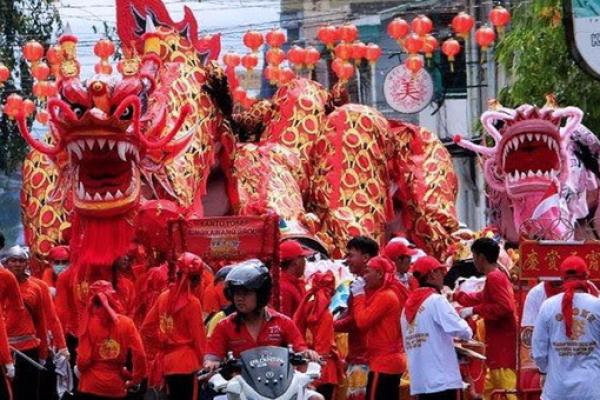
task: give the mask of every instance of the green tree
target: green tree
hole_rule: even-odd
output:
[[[512,24],[510,29],[499,43],[497,50],[498,61],[506,68],[509,79],[509,86],[501,91],[499,98],[502,103],[508,106],[516,106],[526,103],[542,106],[545,102],[545,94],[555,93],[559,104],[563,106],[578,106],[585,112],[584,124],[596,133],[600,133],[600,82],[589,75],[579,67],[573,58],[568,47],[563,16],[562,0],[531,0],[533,1],[514,2]]]
[[[52,35],[60,26],[59,15],[54,3],[48,0],[0,0],[0,61],[12,71],[12,76],[0,90],[0,100],[3,105],[8,95],[17,91],[23,94],[31,94],[33,82],[27,63],[20,55],[22,45],[29,40],[37,40],[47,48]],[[7,173],[14,171],[20,164],[28,150],[27,146],[20,136],[16,126],[3,114],[0,120],[0,171]]]

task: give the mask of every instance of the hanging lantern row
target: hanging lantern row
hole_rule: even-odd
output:
[[[387,25],[387,33],[392,39],[396,40],[402,49],[407,52],[408,56],[405,61],[405,66],[415,74],[422,68],[423,63],[419,53],[424,54],[427,59],[432,57],[433,53],[440,47],[438,41],[431,33],[433,29],[433,22],[426,15],[418,15],[409,23],[403,18],[395,18]],[[501,6],[497,6],[489,12],[489,20],[496,30],[486,25],[479,27],[475,33],[475,41],[481,47],[483,51],[487,51],[494,43],[496,39],[496,31],[501,35],[511,18],[509,11]],[[451,26],[453,32],[459,37],[467,39],[475,24],[474,18],[465,12],[460,12],[452,19]],[[454,39],[447,39],[440,48],[448,58],[452,72],[454,59],[460,51],[460,43]]]

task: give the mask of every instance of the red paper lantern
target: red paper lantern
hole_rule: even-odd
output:
[[[285,59],[285,52],[279,48],[277,47],[273,47],[266,52],[266,59],[268,64],[272,66],[277,66],[281,64]]]
[[[352,77],[354,73],[355,69],[355,67],[351,63],[341,60],[341,62],[336,68],[334,71],[339,79],[343,81],[346,81]]]
[[[395,40],[399,40],[402,39],[409,34],[410,30],[410,26],[407,21],[401,18],[395,18],[388,24],[387,28],[387,32],[390,37]]]
[[[50,73],[50,69],[46,63],[44,62],[39,62],[32,66],[31,70],[32,72],[33,77],[38,80],[46,80],[48,77]]]
[[[320,52],[314,47],[310,46],[305,49],[304,56],[304,64],[310,69],[314,68],[314,67],[318,62],[320,60],[321,56]]]
[[[51,46],[48,50],[46,54],[46,58],[49,64],[52,65],[59,64],[62,60],[63,59],[61,47],[57,45],[54,46]]]
[[[367,47],[363,42],[357,41],[359,42],[354,42],[352,45],[352,57],[355,61],[356,63],[360,63],[360,62],[366,55]]]
[[[281,84],[285,84],[291,81],[296,78],[296,75],[294,71],[288,68],[282,68],[280,72],[280,82]]]
[[[455,16],[452,21],[452,28],[457,35],[464,38],[468,37],[470,31],[474,25],[474,19],[468,14],[464,12],[461,12]]]
[[[476,41],[483,51],[489,50],[489,48],[494,42],[496,38],[496,35],[493,29],[487,26],[483,26],[476,30],[475,37]]]
[[[352,56],[352,45],[348,43],[344,42],[338,44],[335,48],[335,55],[339,58],[343,60],[349,60]]]
[[[13,93],[7,97],[4,109],[4,111],[10,118],[17,116],[22,110],[23,104],[23,100],[21,96],[17,94]]]
[[[447,39],[442,45],[442,52],[447,56],[449,61],[451,61],[451,62],[455,60],[455,56],[460,52],[460,44],[457,40],[450,38],[452,39]]]
[[[32,93],[37,97],[46,97],[47,95],[47,81],[37,81],[33,84],[32,89]]]
[[[418,35],[423,36],[430,33],[433,27],[433,22],[427,16],[423,15],[418,15],[411,23],[411,27],[414,32]]]
[[[338,31],[339,33],[339,39],[346,42],[350,43],[356,40],[358,36],[358,30],[356,26],[352,24],[348,24],[341,26]]]
[[[408,53],[415,54],[419,52],[420,52],[423,47],[424,41],[420,36],[415,33],[411,33],[405,40],[404,43],[404,47]]]
[[[433,53],[439,46],[439,44],[437,40],[433,35],[428,34],[424,36],[423,41],[424,41],[422,50],[425,54],[426,58],[431,58]]]
[[[424,63],[423,64],[423,60],[420,55],[414,54],[412,54],[406,59],[405,64],[406,68],[409,70],[414,74],[418,73],[423,67]]]
[[[454,68],[453,61],[455,60],[455,56],[460,52],[460,43],[456,40],[451,38],[446,40],[442,45],[442,51],[447,57],[450,64],[450,68],[451,72],[454,72]]]
[[[319,28],[317,35],[318,38],[327,48],[332,49],[336,41],[337,35],[335,26],[330,25]]]
[[[10,76],[10,71],[4,64],[0,64],[0,85],[7,81]]]
[[[250,71],[254,69],[258,64],[258,57],[254,54],[249,53],[249,54],[244,55],[241,60],[242,65],[248,70]]]
[[[280,78],[280,71],[279,67],[268,65],[264,70],[264,75],[267,80],[272,84],[274,84],[278,82]]]
[[[243,42],[245,46],[249,48],[255,53],[258,49],[263,43],[263,35],[260,33],[256,31],[247,31],[243,36]]]
[[[509,11],[505,8],[501,6],[496,6],[490,11],[489,15],[489,19],[494,26],[496,27],[499,32],[502,32],[511,19],[511,15]]]
[[[52,97],[57,96],[58,92],[58,90],[56,82],[52,81],[46,81],[45,89],[45,93],[47,97]]]
[[[94,49],[94,54],[102,59],[105,59],[113,55],[115,51],[115,45],[111,40],[107,39],[101,39],[95,44]]]
[[[42,45],[37,41],[31,40],[26,43],[23,48],[23,54],[26,60],[30,62],[34,63],[40,60],[44,54],[44,49]]]
[[[287,55],[288,60],[293,64],[298,67],[299,67],[304,63],[305,57],[305,49],[302,48],[298,46],[294,46],[288,50]]]
[[[269,46],[277,48],[278,47],[280,47],[287,41],[285,33],[281,30],[277,30],[273,29],[266,34],[266,42]]]
[[[32,115],[36,108],[36,107],[33,101],[29,99],[25,99],[23,102],[22,107],[24,115],[27,117],[31,115]]]
[[[226,66],[232,68],[234,68],[240,65],[241,59],[240,55],[236,53],[226,53],[223,57],[223,61]]]
[[[246,91],[241,87],[239,86],[235,88],[232,95],[235,101],[240,102],[242,102],[247,96]]]
[[[375,64],[379,58],[381,56],[382,52],[381,48],[378,45],[371,43],[367,45],[365,56],[365,57],[369,62],[371,64]]]
[[[36,121],[43,125],[47,124],[47,123],[49,119],[49,115],[47,111],[45,110],[41,110],[37,112],[36,117]]]

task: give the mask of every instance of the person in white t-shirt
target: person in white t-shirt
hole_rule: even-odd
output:
[[[401,317],[404,346],[408,359],[408,367],[410,375],[410,394],[421,400],[455,400],[463,389],[463,383],[459,368],[458,358],[454,347],[453,338],[456,337],[465,340],[471,339],[472,331],[466,321],[461,318],[445,297],[440,294],[446,272],[446,267],[433,257],[426,256],[416,261],[413,265],[413,274],[421,286],[410,293]]]
[[[577,256],[569,256],[561,263],[561,273],[565,292],[549,298],[542,305],[533,330],[532,345],[533,358],[542,375],[546,375],[542,393],[542,400],[600,400],[600,388],[598,381],[600,372],[600,299],[590,294],[590,285],[586,282],[588,271],[585,261]]]

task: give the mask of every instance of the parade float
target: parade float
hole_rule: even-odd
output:
[[[339,80],[330,90],[300,72],[272,66],[269,80],[278,87],[271,99],[250,100],[232,70],[240,60],[230,53],[223,57],[226,67],[219,66],[220,36],[202,37],[196,20],[187,7],[182,22],[173,21],[160,1],[118,0],[117,5],[117,25],[123,58],[115,68],[108,60],[116,49],[113,42],[103,39],[93,49],[100,58],[93,76],[83,79],[77,57],[77,38],[67,31],[46,54],[40,44],[26,43],[25,55],[34,70],[49,62],[54,80],[40,77],[54,91],[44,94],[41,113],[49,129],[42,139],[34,138],[29,131],[27,118],[33,116],[28,101],[15,94],[9,97],[5,111],[14,118],[31,149],[23,165],[22,213],[27,242],[35,257],[42,261],[55,244],[70,243],[75,263],[99,277],[108,271],[107,267],[151,221],[144,221],[144,216],[166,212],[181,220],[213,216],[251,216],[277,214],[285,226],[301,235],[315,239],[332,257],[341,257],[349,237],[363,233],[384,242],[388,220],[399,219],[410,240],[428,252],[443,258],[454,240],[450,234],[458,228],[455,207],[457,184],[449,153],[433,133],[402,121],[389,120],[373,108],[359,104],[348,104],[345,87],[354,70],[343,52],[331,62]],[[253,51],[241,59],[251,68],[264,39],[258,32],[248,32],[243,39]],[[314,65],[318,60],[316,52],[292,47],[286,56],[301,65]],[[271,54],[279,54],[286,35],[276,30],[266,34]],[[358,37],[350,28],[348,36],[337,41],[348,50]],[[381,52],[371,46],[369,60],[374,63]]]

